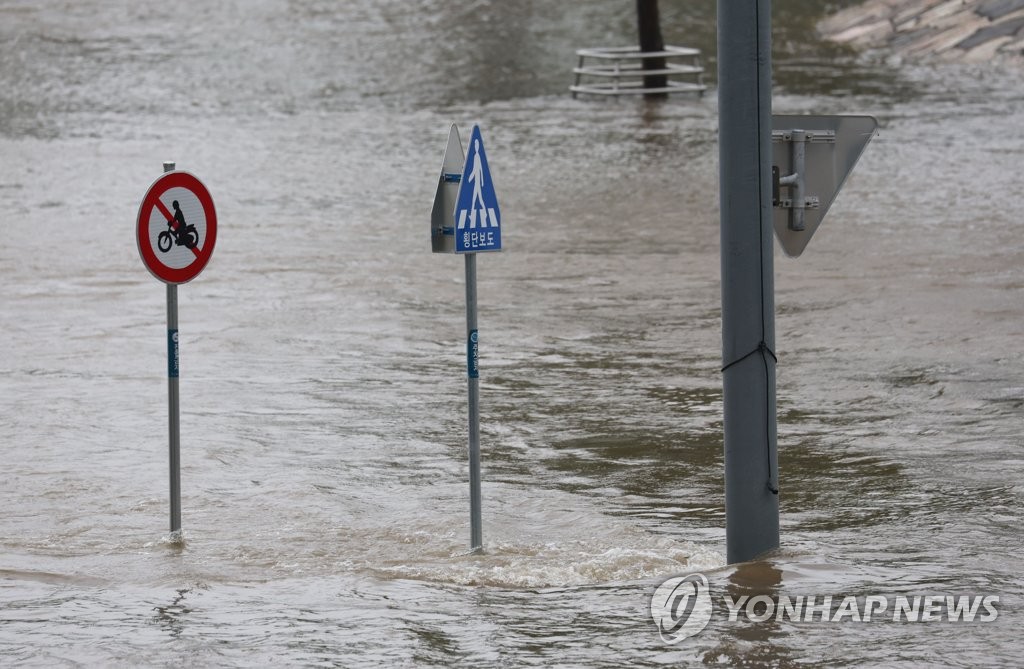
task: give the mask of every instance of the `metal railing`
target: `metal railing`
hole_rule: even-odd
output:
[[[636,95],[670,93],[696,93],[701,96],[706,88],[703,82],[703,68],[699,49],[686,47],[666,46],[663,51],[641,52],[637,46],[625,47],[587,48],[577,50],[578,64],[573,70],[575,77],[574,83],[569,88],[575,98],[577,94],[610,95]],[[662,75],[667,78],[664,86],[644,88],[644,77]],[[644,60],[663,59],[664,66],[658,69],[643,69]],[[587,59],[596,60],[596,63],[586,64]]]

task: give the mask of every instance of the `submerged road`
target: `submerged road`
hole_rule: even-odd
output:
[[[819,29],[828,39],[860,48],[889,50],[898,55],[913,57],[939,57],[948,61],[981,62],[1004,59],[1019,59],[1024,63],[1024,0],[869,0],[863,4],[846,9],[819,23]]]

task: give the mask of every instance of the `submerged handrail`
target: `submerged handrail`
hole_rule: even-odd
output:
[[[703,82],[703,69],[700,49],[666,45],[663,50],[643,52],[636,46],[586,48],[577,50],[578,63],[573,72],[575,76],[574,83],[569,88],[574,98],[579,94],[604,95],[637,95],[671,93],[696,93],[701,96],[706,88]],[[644,76],[666,76],[665,86],[644,87]],[[665,63],[657,69],[642,69],[646,59],[662,59]],[[586,59],[596,59],[598,63],[587,64]],[[684,62],[667,62],[671,59],[683,59]],[[595,78],[599,81],[585,81],[584,78]]]

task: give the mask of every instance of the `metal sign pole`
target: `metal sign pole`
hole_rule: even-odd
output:
[[[745,2],[717,1],[718,28],[719,106],[724,437],[727,561],[733,563],[751,560],[779,546],[779,513],[778,494],[773,259],[771,80],[771,0]]]
[[[187,172],[177,171],[175,162],[163,162],[164,173],[150,187],[142,201],[136,223],[136,242],[140,257],[149,272],[166,285],[168,366],[170,528],[172,540],[181,540],[180,441],[178,301],[177,284],[190,281],[200,273],[209,261],[215,246],[217,225],[213,199],[203,183]],[[183,247],[190,253],[169,253],[176,247]]]
[[[481,478],[480,467],[479,363],[477,307],[476,254],[469,253],[465,255],[466,306],[467,324],[467,365],[468,387],[469,445],[470,511],[471,519],[471,551],[476,552],[482,550]]]
[[[169,467],[170,489],[170,529],[172,534],[179,533],[181,529],[180,457],[180,418],[179,395],[179,353],[177,284],[166,283],[167,305],[168,365],[169,399]],[[164,173],[174,171],[175,162],[164,162]]]

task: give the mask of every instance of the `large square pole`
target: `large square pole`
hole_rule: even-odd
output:
[[[751,560],[779,546],[779,529],[774,334],[773,234],[771,192],[771,0],[718,0],[718,50],[723,360],[724,440],[727,560],[731,563]]]

